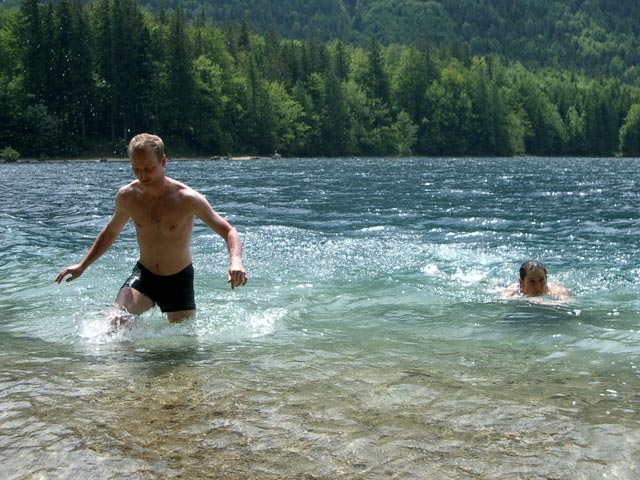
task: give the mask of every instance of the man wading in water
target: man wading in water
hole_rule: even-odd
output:
[[[110,318],[112,323],[116,327],[133,315],[139,315],[157,305],[167,314],[169,322],[180,322],[193,316],[196,310],[193,281],[194,274],[190,250],[190,245],[195,215],[226,241],[230,257],[227,281],[233,288],[246,285],[247,277],[242,262],[242,250],[240,237],[236,229],[214,211],[204,196],[182,183],[165,176],[166,157],[162,138],[144,133],[136,136],[129,142],[128,155],[136,180],[120,188],[116,196],[114,213],[108,223],[99,234],[83,260],[62,270],[55,280],[60,284],[68,274],[67,282],[80,277],[85,270],[109,249],[129,220],[133,219],[140,251],[139,259],[130,276],[117,294],[115,306],[121,310]]]

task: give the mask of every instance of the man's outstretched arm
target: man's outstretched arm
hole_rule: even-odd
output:
[[[198,217],[213,230],[221,236],[226,242],[230,257],[230,263],[226,282],[230,283],[232,290],[239,286],[244,286],[247,282],[247,276],[242,263],[242,248],[240,236],[236,229],[226,220],[213,210],[211,206],[204,196],[195,191],[195,196],[196,208],[195,212]]]
[[[60,272],[54,281],[61,283],[66,276],[70,276],[65,280],[68,282],[74,280],[82,275],[85,270],[108,250],[114,242],[128,221],[130,216],[125,210],[122,205],[122,201],[119,195],[116,198],[116,208],[110,220],[98,235],[87,253],[81,262],[67,267]]]

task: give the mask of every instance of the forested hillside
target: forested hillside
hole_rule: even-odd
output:
[[[137,4],[154,12],[166,11],[173,12],[180,5],[188,20],[203,16],[223,26],[225,22],[240,23],[245,20],[252,31],[264,34],[272,27],[283,38],[328,42],[333,40],[363,46],[373,37],[384,46],[393,43],[412,45],[424,43],[472,56],[496,53],[510,60],[518,60],[530,65],[553,66],[582,71],[591,74],[615,76],[627,82],[635,82],[640,75],[640,52],[639,46],[640,25],[640,2],[635,0],[341,0],[140,0]],[[19,6],[22,0],[1,0],[3,6]]]
[[[511,59],[540,65],[579,69],[592,74],[614,75],[630,82],[638,79],[640,54],[638,38],[640,31],[640,2],[635,0],[336,0],[142,0],[142,4],[153,9],[183,7],[190,16],[204,15],[219,22],[246,20],[250,28],[265,33],[272,25],[283,38],[328,41],[338,39],[363,46],[373,36],[382,44],[398,43],[411,45],[423,42],[457,51],[466,51],[470,55],[499,54]]]
[[[473,33],[482,23],[479,7],[484,4],[488,20],[494,12],[510,12],[511,18],[545,27],[549,12],[519,10],[523,5],[546,2],[521,1],[509,11],[509,2],[467,0],[455,18],[467,18],[470,26],[451,21],[454,2],[396,2],[404,8],[436,9],[440,17],[413,15],[415,39],[405,38],[406,43],[392,43],[391,33],[409,32],[389,20],[377,35],[372,18],[383,19],[393,2],[308,2],[333,9],[343,15],[328,26],[358,34],[353,41],[285,38],[281,23],[275,23],[281,9],[264,10],[263,17],[274,16],[265,31],[252,29],[250,22],[260,1],[238,18],[227,11],[224,20],[176,8],[167,0],[164,8],[144,9],[133,0],[96,0],[84,5],[80,0],[37,1],[22,0],[19,7],[0,9],[0,157],[122,154],[131,134],[145,130],[165,136],[170,149],[202,155],[269,154],[276,150],[285,155],[572,155],[607,156],[617,154],[640,155],[640,88],[624,58],[619,76],[594,59],[588,71],[577,68],[581,60],[549,66],[542,49],[530,48],[530,61],[515,60],[516,47],[504,43],[492,48],[492,39],[507,38],[512,26],[496,30],[494,37]],[[631,35],[635,26],[609,13],[599,19],[611,23],[599,39]],[[565,2],[563,9],[593,8],[600,2]],[[630,2],[617,2],[618,13],[634,14],[636,7]],[[449,32],[467,32],[468,41],[448,40]],[[317,8],[317,25],[332,17]],[[216,2],[217,8],[243,5],[238,2]],[[555,32],[563,31],[559,15]],[[301,15],[297,23],[309,20]]]

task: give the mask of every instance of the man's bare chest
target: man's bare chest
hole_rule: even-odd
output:
[[[138,231],[153,232],[172,232],[181,231],[193,224],[193,214],[186,209],[183,205],[170,202],[155,202],[153,203],[136,205],[131,211],[131,217]]]

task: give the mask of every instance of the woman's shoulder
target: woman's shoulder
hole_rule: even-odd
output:
[[[508,287],[503,290],[502,289],[501,295],[504,297],[510,297],[514,296],[520,292],[520,288],[518,283],[514,283]]]

